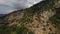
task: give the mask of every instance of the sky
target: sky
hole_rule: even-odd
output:
[[[16,10],[21,9],[27,8],[33,5],[34,4],[38,3],[39,2],[43,0],[0,0],[0,14],[7,14],[11,12]]]

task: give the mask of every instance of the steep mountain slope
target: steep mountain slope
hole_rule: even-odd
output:
[[[5,18],[3,18],[6,24],[2,24],[0,30],[1,28],[0,33],[3,34],[60,34],[60,0],[47,0],[43,1],[29,8],[21,10],[18,10],[9,14],[5,16],[3,17]],[[4,26],[4,27],[3,28],[3,26]],[[2,33],[3,32],[5,33]]]

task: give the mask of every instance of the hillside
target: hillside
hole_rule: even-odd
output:
[[[20,10],[15,11],[7,15],[6,14],[3,18],[2,17],[3,21],[2,23],[4,24],[0,24],[0,34],[60,34],[60,0],[46,0],[44,1],[43,1],[32,6],[32,7]]]

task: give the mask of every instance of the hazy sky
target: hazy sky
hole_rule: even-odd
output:
[[[6,14],[12,12],[12,11],[20,9],[25,8],[32,6],[32,5],[37,3],[43,0],[0,0],[0,14]]]

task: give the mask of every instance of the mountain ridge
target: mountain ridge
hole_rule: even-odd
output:
[[[10,34],[59,34],[60,33],[60,16],[59,16],[60,15],[60,12],[59,12],[60,10],[59,9],[60,9],[60,3],[59,2],[60,2],[60,0],[46,0],[39,3],[38,4],[32,6],[32,7],[26,9],[18,10],[7,15],[3,18],[5,20],[6,23],[9,23],[5,25],[6,27],[5,27],[6,29],[3,30],[3,29],[2,30],[7,34],[10,33]],[[7,30],[8,32],[6,32]],[[6,29],[8,29],[6,30]],[[5,31],[4,30],[5,30]]]

